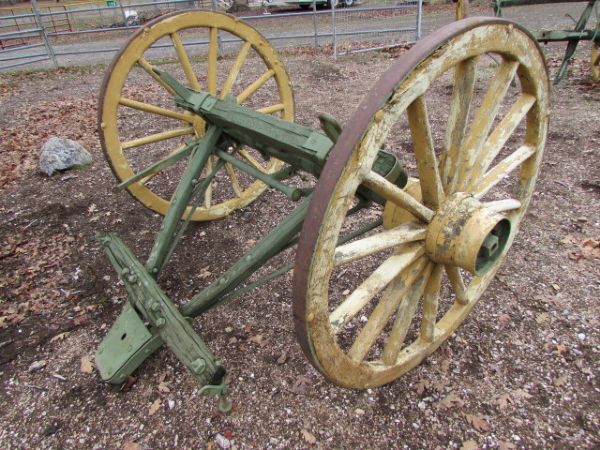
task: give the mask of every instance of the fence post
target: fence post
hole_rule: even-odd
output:
[[[416,39],[414,40],[419,40],[421,36],[422,31],[421,27],[422,21],[422,0],[417,0],[417,4],[416,33]]]
[[[32,10],[36,18],[36,20],[40,29],[40,33],[44,41],[48,54],[52,61],[55,67],[58,68],[57,60],[45,29],[43,21],[37,6],[37,0],[31,0]]]
[[[317,1],[313,0],[312,4],[313,14],[313,19],[314,39],[314,48],[316,49],[318,46],[318,34],[317,21],[316,6],[316,2]]]
[[[332,20],[332,24],[333,46],[333,53],[334,61],[337,60],[337,42],[336,27],[336,23],[335,10],[337,3],[338,0],[330,0],[331,10]]]

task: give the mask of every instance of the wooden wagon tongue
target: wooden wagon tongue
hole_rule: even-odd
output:
[[[241,294],[232,291],[267,260],[288,246],[300,231],[309,203],[310,192],[284,184],[280,180],[299,170],[319,176],[341,128],[335,119],[323,113],[320,118],[324,133],[240,106],[228,98],[221,100],[207,93],[195,91],[182,85],[166,72],[154,69],[155,73],[173,90],[176,104],[201,117],[207,123],[205,135],[189,148],[189,163],[180,181],[146,264],[142,264],[116,235],[110,234],[98,238],[128,292],[128,304],[114,324],[97,351],[96,360],[102,378],[111,383],[122,383],[144,360],[164,343],[168,346],[189,370],[202,387],[200,393],[220,395],[219,408],[227,412],[232,406],[226,396],[229,389],[225,379],[225,370],[190,324],[191,318],[222,302]],[[155,279],[168,260],[194,211],[185,214],[187,206],[202,196],[211,178],[223,162],[227,162],[261,180],[269,186],[282,192],[294,202],[305,196],[305,201],[266,237],[220,277],[180,310],[159,287]],[[291,168],[274,174],[267,174],[233,157],[232,154],[239,144],[254,148],[267,157],[274,157],[289,164]],[[407,177],[396,157],[382,150],[374,163],[373,170],[402,188],[406,183]],[[203,179],[198,178],[211,154],[220,158],[210,174]],[[381,200],[372,192],[364,188],[361,193],[365,201]],[[136,174],[133,179],[124,180],[119,186],[126,187],[145,175]],[[266,276],[264,283],[274,277]],[[179,227],[183,218],[184,227]]]

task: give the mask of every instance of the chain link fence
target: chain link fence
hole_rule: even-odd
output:
[[[124,0],[111,0],[58,4],[42,3],[32,0],[30,8],[0,8],[0,71],[24,66],[47,67],[66,65],[84,65],[108,62],[129,35],[147,22],[168,12],[187,9],[225,10],[231,7],[233,0],[172,0],[137,3]],[[420,38],[422,0],[340,0],[288,0],[284,3],[277,0],[250,0],[247,10],[235,14],[259,30],[276,47],[331,46],[334,58],[343,53],[384,48]]]

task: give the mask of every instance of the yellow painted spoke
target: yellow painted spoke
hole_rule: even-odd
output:
[[[245,159],[255,168],[264,172],[266,171],[266,168],[251,155],[247,150],[243,149],[242,149],[237,152]]]
[[[445,266],[446,272],[451,285],[456,297],[456,301],[460,304],[467,304],[468,300],[466,296],[466,291],[463,279],[459,268],[454,266]]]
[[[120,104],[134,109],[180,120],[190,123],[192,123],[194,119],[193,116],[178,112],[167,109],[150,104],[134,100],[121,97],[119,101]]]
[[[420,244],[414,243],[407,245],[402,253],[393,255],[386,260],[357,287],[330,315],[330,323],[334,332],[339,332],[341,328],[360,312],[372,299],[406,268],[410,266],[416,259],[423,255],[424,251],[424,246]]]
[[[401,302],[396,313],[396,318],[384,347],[383,358],[384,364],[389,365],[395,364],[399,353],[402,348],[417,308],[419,299],[421,298],[425,284],[428,282],[433,264],[429,263],[418,278],[413,284],[405,297]]]
[[[407,109],[408,119],[411,130],[413,144],[419,176],[423,202],[427,206],[437,210],[442,200],[444,195],[439,173],[428,117],[426,104],[424,96],[419,96]]]
[[[236,98],[237,103],[240,104],[246,100],[265,84],[275,73],[274,70],[269,70],[264,73],[255,81],[243,90]]]
[[[208,185],[205,191],[204,196],[204,204],[205,208],[209,209],[212,205],[212,197],[213,185],[214,179]],[[211,155],[206,162],[205,171],[207,177],[213,169],[213,158]]]
[[[232,91],[231,90],[240,72],[241,68],[244,63],[246,59],[251,46],[250,42],[245,42],[242,47],[232,67],[224,84],[220,96],[221,100]]]
[[[194,72],[190,61],[186,51],[185,50],[179,34],[175,32],[170,35],[173,43],[180,63],[183,69],[191,88],[198,91],[201,91],[201,87]]]
[[[229,178],[232,188],[237,197],[241,197],[242,195],[242,190],[240,186],[239,181],[235,173],[233,166],[229,163],[225,163],[225,166],[226,172]]]
[[[487,170],[494,159],[499,153],[509,138],[536,101],[535,96],[528,94],[522,94],[519,98],[513,105],[508,113],[501,121],[490,135],[484,145],[482,154],[480,158],[476,160],[472,171],[468,174],[471,181],[469,187],[477,184],[481,175]]]
[[[445,152],[440,162],[441,170],[441,175],[444,186],[448,186],[449,181],[451,174],[455,173],[455,166],[458,159],[458,153],[463,142],[473,93],[478,57],[474,57],[461,62],[455,67],[453,89],[452,97],[445,138]]]
[[[433,211],[422,204],[409,194],[377,173],[370,171],[363,181],[363,185],[370,189],[377,194],[399,206],[405,209],[416,217],[426,222],[430,222],[434,214]]]
[[[285,107],[285,105],[281,103],[273,105],[257,109],[256,111],[259,112],[266,114],[270,114],[274,112],[283,111]]]
[[[217,91],[217,69],[218,47],[218,29],[215,27],[210,27],[210,34],[208,54],[208,72],[207,76],[208,92],[212,95],[216,95]]]
[[[411,265],[389,284],[382,297],[374,309],[365,325],[361,330],[349,351],[348,355],[354,362],[359,363],[364,359],[392,316],[397,310],[400,303],[409,291],[415,281],[422,271],[427,261],[426,257],[421,257],[415,263]]]
[[[137,62],[150,76],[168,91],[171,95],[175,94],[172,88],[165,83],[153,70],[153,66],[144,58],[140,57]]]
[[[518,61],[503,61],[491,80],[490,85],[482,102],[474,118],[468,135],[460,150],[460,156],[458,160],[457,173],[450,187],[453,188],[452,192],[461,190],[465,188],[469,177],[469,173],[472,169],[475,161],[480,157],[483,144],[487,138],[498,112],[519,65]]]
[[[497,184],[511,172],[523,163],[535,153],[535,149],[527,145],[522,146],[491,169],[485,174],[475,188],[474,196],[478,199],[482,197],[493,187]]]
[[[425,288],[423,300],[423,315],[420,328],[420,338],[424,341],[428,343],[432,342],[435,334],[435,327],[438,311],[438,303],[442,277],[444,267],[438,263],[433,269]]]
[[[186,135],[191,135],[194,131],[194,127],[187,127],[185,128],[180,128],[163,132],[158,133],[146,136],[145,137],[124,142],[121,144],[121,148],[124,150],[145,145],[162,141],[181,136]]]
[[[521,202],[515,199],[504,199],[502,200],[492,201],[483,203],[484,207],[493,212],[499,213],[513,210],[517,209],[521,207]]]
[[[386,230],[377,234],[352,242],[343,245],[336,248],[334,256],[334,266],[346,264],[369,255],[377,253],[389,248],[396,247],[399,245],[418,240],[424,240],[426,236],[426,228],[415,223],[410,222],[393,229]]]

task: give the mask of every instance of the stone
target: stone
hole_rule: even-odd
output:
[[[56,137],[52,137],[43,145],[39,159],[39,167],[42,172],[50,176],[56,171],[60,171],[75,167],[79,167],[88,165],[92,163],[92,156],[82,145],[75,141],[67,139],[63,139]]]

